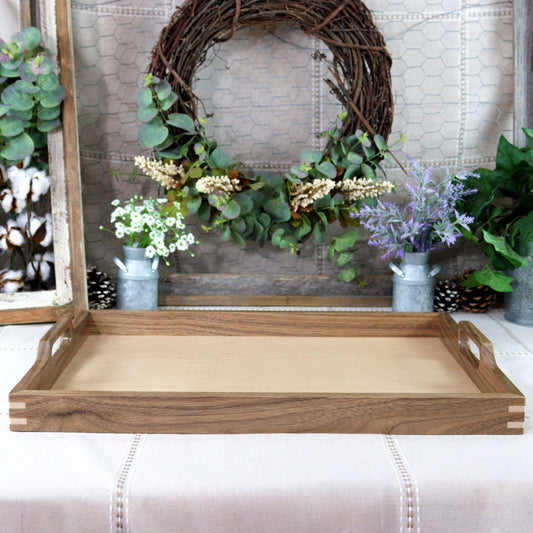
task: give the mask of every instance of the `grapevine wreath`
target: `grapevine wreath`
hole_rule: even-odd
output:
[[[141,142],[153,150],[153,158],[136,157],[136,166],[164,186],[171,210],[178,202],[183,214],[194,213],[210,228],[220,231],[222,240],[270,242],[283,249],[298,250],[300,243],[313,235],[316,243],[324,243],[331,222],[339,221],[344,231],[330,238],[328,257],[342,268],[341,277],[348,281],[357,275],[356,267],[351,264],[356,237],[357,211],[364,202],[372,203],[379,194],[392,191],[393,185],[385,179],[381,161],[392,157],[386,142],[391,129],[393,110],[390,70],[391,59],[385,47],[383,37],[374,25],[370,11],[358,0],[188,0],[174,12],[169,23],[162,31],[138,97]],[[205,60],[207,51],[216,44],[231,39],[238,29],[258,25],[270,27],[281,23],[290,24],[323,41],[331,51],[330,76],[326,82],[344,109],[331,129],[321,134],[327,141],[324,151],[306,150],[301,153],[301,161],[284,176],[264,172],[252,177],[244,175],[230,156],[219,148],[215,140],[205,138],[205,121],[198,113],[199,101],[192,89],[195,72]]]

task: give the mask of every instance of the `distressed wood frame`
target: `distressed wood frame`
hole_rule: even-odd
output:
[[[48,135],[51,184],[51,199],[53,224],[56,290],[0,294],[0,323],[46,322],[56,320],[62,316],[68,316],[87,307],[85,268],[78,139],[70,6],[70,0],[39,0],[39,25],[45,42],[57,60],[59,68],[59,79],[66,91],[62,114],[62,128]],[[21,25],[25,26],[31,23],[31,2],[23,0],[20,5]]]

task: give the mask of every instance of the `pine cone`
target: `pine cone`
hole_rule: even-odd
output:
[[[94,266],[87,270],[88,299],[89,303],[89,309],[106,309],[116,305],[116,286],[112,279],[104,272],[98,270],[97,267]]]
[[[469,312],[480,313],[486,312],[495,305],[498,296],[496,291],[485,285],[481,285],[471,288],[467,288],[461,285],[460,290],[460,301],[462,309]],[[464,281],[473,270],[472,268],[463,272],[462,281]]]
[[[451,312],[459,310],[460,305],[460,289],[459,284],[451,280],[440,280],[435,283],[434,302],[434,311],[439,312]]]

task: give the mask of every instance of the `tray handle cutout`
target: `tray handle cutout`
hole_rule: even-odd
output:
[[[56,323],[43,338],[40,343],[39,350],[39,358],[45,362],[50,360],[54,361],[58,360],[60,356],[71,344],[73,335],[73,330],[72,321],[68,318],[63,318]]]
[[[458,326],[458,342],[461,349],[469,359],[475,363],[476,367],[483,365],[489,369],[493,369],[497,367],[496,361],[494,355],[494,351],[492,343],[484,334],[480,332],[478,328],[468,321],[461,321]],[[477,348],[479,352],[479,358],[473,353],[470,343],[473,343]]]

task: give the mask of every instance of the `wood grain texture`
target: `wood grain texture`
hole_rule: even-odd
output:
[[[285,295],[195,295],[159,295],[159,306],[166,306],[273,306],[328,307],[392,307],[392,297],[386,296],[374,296],[370,297],[354,296],[334,296],[330,297],[324,296]]]
[[[172,333],[174,335],[293,335],[344,336],[441,336],[441,320],[438,313],[343,312],[313,311],[212,311],[168,310],[148,311],[95,310],[90,312],[88,326],[92,334],[100,333],[130,335],[156,335]]]
[[[477,398],[454,395],[443,396],[431,395],[317,395],[234,394],[140,393],[71,393],[67,395],[54,391],[44,393],[20,393],[16,395],[17,400],[26,402],[26,409],[10,410],[10,417],[27,419],[27,425],[14,425],[11,429],[19,431],[37,431],[159,433],[292,433],[299,432],[346,433],[443,434],[518,434],[522,432],[519,428],[507,428],[508,421],[523,422],[523,413],[508,414],[508,406],[515,403],[515,398],[492,396]]]
[[[43,307],[15,309],[0,309],[0,325],[14,324],[39,323],[53,322],[64,317],[72,316],[72,306],[49,306],[47,307]]]
[[[72,324],[67,320],[60,323],[44,337],[37,362],[10,395],[12,429],[22,431],[65,431],[191,433],[302,432],[355,432],[441,434],[463,433],[472,434],[518,434],[523,432],[525,398],[497,367],[480,363],[466,345],[459,345],[458,333],[461,329],[471,336],[478,335],[474,329],[457,325],[449,316],[440,314],[289,312],[202,312],[188,311],[164,312],[88,311]],[[388,347],[395,343],[428,344],[422,350],[430,358],[435,351],[442,351],[439,356],[455,361],[477,387],[478,391],[394,392],[347,391],[350,387],[333,392],[315,392],[312,387],[292,390],[248,391],[244,389],[220,391],[215,387],[210,391],[184,391],[68,390],[52,388],[70,368],[75,368],[75,354],[83,352],[85,343],[96,342],[96,355],[100,343],[107,336],[122,340],[129,347],[108,359],[109,373],[128,362],[128,350],[142,358],[143,378],[150,379],[146,364],[150,360],[151,344],[189,342],[194,350],[194,337],[199,335],[211,345],[221,338],[237,343],[247,342],[246,336],[257,335],[272,345],[315,336],[326,348],[315,350],[313,357],[328,357],[327,347],[344,340],[367,347],[370,353],[387,357]],[[234,367],[245,381],[261,370],[245,357]],[[395,373],[391,357],[381,364],[384,376]],[[54,351],[52,346],[61,338],[71,338],[70,343]],[[288,383],[294,383],[305,371],[296,369]],[[407,352],[404,365],[410,366],[415,355]],[[212,374],[216,375],[216,359],[207,360],[206,365],[213,364]],[[361,365],[369,364],[368,352],[364,354]],[[248,363],[252,366],[247,377],[243,369]],[[347,363],[341,355],[337,362],[341,367]],[[336,380],[330,376],[327,391]],[[359,372],[352,367],[339,372]],[[291,374],[290,361],[286,361],[287,373]],[[483,347],[485,339],[475,337]],[[235,357],[230,350],[223,357]],[[284,359],[290,359],[290,349]]]
[[[438,337],[355,337],[203,336],[151,336],[147,344],[145,336],[105,335],[94,335],[87,338],[70,363],[53,385],[53,390],[174,392],[336,393],[480,393],[478,389],[453,358]]]
[[[79,157],[79,149],[75,84],[71,10],[71,2],[67,0],[56,0],[57,33],[59,56],[60,80],[66,91],[62,115],[65,171],[66,175],[66,197],[68,217],[68,224],[71,260],[71,281],[74,312],[78,313],[88,308],[88,304],[83,226],[83,213],[81,193],[81,179]]]

